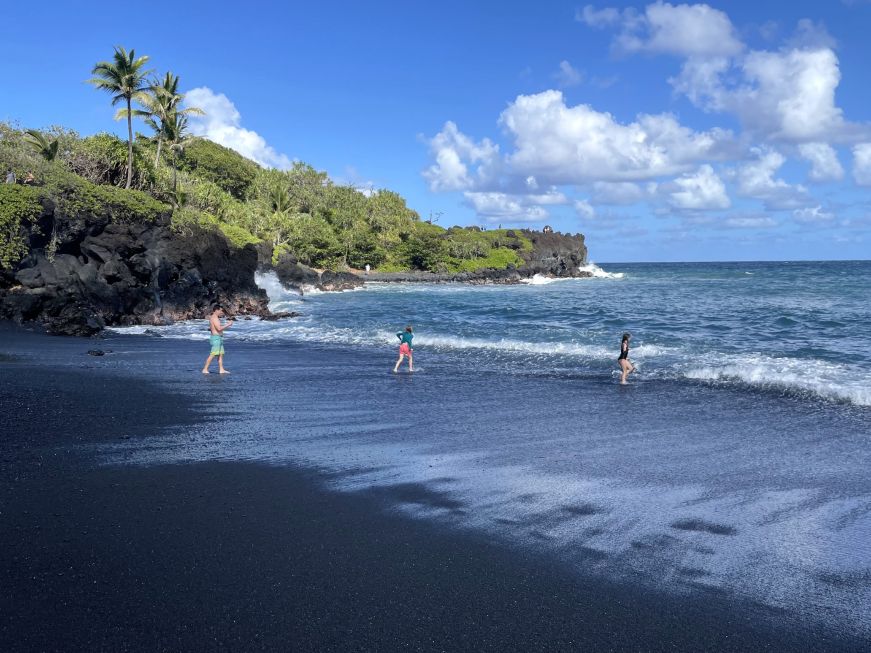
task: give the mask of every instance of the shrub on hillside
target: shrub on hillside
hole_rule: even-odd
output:
[[[26,236],[21,227],[23,223],[33,223],[38,219],[42,211],[42,207],[39,201],[39,193],[37,189],[26,186],[1,184],[0,189],[0,268],[10,268],[22,258],[28,252],[28,242]]]
[[[114,222],[154,222],[169,211],[169,207],[143,192],[134,190],[126,190],[112,186],[97,185],[55,166],[47,173],[40,193],[53,201],[59,214],[69,217],[106,218]]]
[[[128,149],[127,142],[109,133],[101,133],[76,141],[71,141],[70,150],[67,157],[67,164],[70,170],[94,184],[122,187],[126,184]],[[147,152],[139,143],[134,143],[134,164],[133,179],[131,188],[139,190],[151,190],[157,179],[153,161]]]
[[[257,176],[259,166],[236,152],[206,139],[197,139],[187,146],[178,161],[180,168],[204,180],[212,182],[239,200],[247,198]]]

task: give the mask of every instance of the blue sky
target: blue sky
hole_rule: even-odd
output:
[[[106,98],[85,84],[94,61],[109,58],[116,43],[150,56],[157,71],[173,70],[208,116],[196,124],[199,132],[272,166],[302,159],[344,183],[399,191],[422,216],[441,212],[440,225],[474,224],[555,228],[585,234],[594,261],[745,260],[870,258],[871,246],[871,121],[867,75],[871,1],[771,2],[759,0],[707,4],[522,2],[484,3],[454,2],[186,3],[112,4],[102,9],[95,3],[10,3],[0,26],[0,60],[5,62],[0,117],[31,128],[60,124],[85,134],[121,129]]]

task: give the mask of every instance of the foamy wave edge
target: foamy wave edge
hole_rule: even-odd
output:
[[[871,386],[865,378],[856,378],[855,384],[845,384],[843,379],[852,377],[851,372],[839,365],[818,360],[780,359],[748,356],[738,360],[716,365],[707,364],[691,370],[685,370],[682,374],[685,378],[718,383],[739,383],[763,389],[770,389],[799,394],[810,394],[825,400],[845,402],[864,407],[871,406]]]

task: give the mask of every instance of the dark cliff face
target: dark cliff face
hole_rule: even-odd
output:
[[[520,252],[521,257],[527,262],[521,271],[529,275],[538,274],[559,277],[588,276],[590,274],[579,269],[587,263],[587,250],[584,240],[584,236],[580,234],[574,235],[550,232],[550,233],[522,230],[521,233],[532,242],[533,248],[531,252]]]
[[[58,216],[53,206],[47,203],[38,228],[29,232],[30,254],[11,271],[5,271],[0,279],[0,317],[21,322],[35,321],[43,323],[49,332],[70,335],[93,335],[106,326],[139,324],[160,325],[183,319],[205,317],[212,303],[221,303],[229,313],[268,315],[267,297],[254,281],[258,255],[253,247],[234,250],[220,233],[199,230],[183,235],[172,233],[168,215],[148,224],[121,224],[89,216]]]

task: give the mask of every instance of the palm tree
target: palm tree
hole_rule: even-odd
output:
[[[157,150],[155,158],[155,166],[159,163],[163,143],[167,138],[167,124],[173,122],[173,114],[177,113],[185,115],[204,115],[203,111],[196,107],[179,108],[184,101],[185,95],[178,91],[179,77],[168,71],[162,80],[153,79],[147,94],[137,99],[143,108],[138,110],[133,110],[135,115],[143,117],[146,124],[154,130],[157,143]]]
[[[173,192],[177,192],[177,175],[178,167],[177,163],[178,155],[181,154],[186,146],[197,139],[188,132],[188,118],[186,114],[182,112],[172,112],[171,114],[163,124],[163,136],[165,139],[169,150],[172,155],[173,179]]]
[[[120,46],[116,46],[112,62],[103,61],[96,64],[91,72],[95,77],[87,81],[97,88],[112,93],[112,106],[124,101],[127,109],[120,109],[116,115],[116,119],[126,116],[128,125],[128,153],[127,180],[125,188],[129,189],[132,182],[133,160],[132,101],[141,99],[148,87],[147,78],[151,71],[143,69],[150,57],[144,56],[137,58],[134,50],[128,51]]]
[[[38,153],[47,161],[51,161],[56,158],[59,146],[59,142],[57,138],[49,141],[46,135],[36,130],[31,129],[26,131],[25,141]]]

